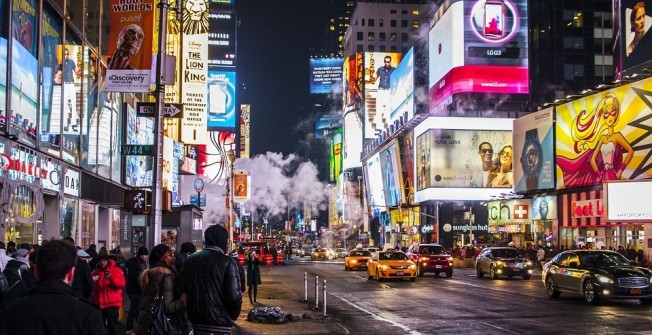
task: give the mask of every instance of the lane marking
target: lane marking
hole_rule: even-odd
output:
[[[413,330],[406,326],[385,318],[372,312],[368,310],[333,293],[330,292],[328,293],[353,307],[361,311],[370,315],[374,319],[379,321],[383,321],[389,323],[394,326],[398,327],[412,335],[425,335],[417,331]]]
[[[521,333],[514,332],[504,328],[494,325],[485,322],[479,321],[475,321],[477,322],[484,325],[500,330],[504,332],[510,333],[513,334],[519,334]]]

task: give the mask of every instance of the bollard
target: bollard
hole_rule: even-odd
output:
[[[323,317],[326,318],[327,316],[327,300],[326,295],[327,291],[326,284],[326,280],[323,280]]]
[[[315,308],[313,309],[319,309],[319,295],[318,284],[319,276],[316,276],[315,281]]]
[[[308,291],[307,276],[307,272],[304,272],[304,302],[307,302],[308,300]]]

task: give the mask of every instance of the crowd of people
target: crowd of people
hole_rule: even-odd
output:
[[[55,239],[45,242],[41,246],[0,242],[0,334],[40,334],[45,333],[78,334],[156,334],[155,328],[160,326],[162,320],[152,313],[154,304],[159,304],[165,312],[166,325],[171,327],[179,334],[229,334],[241,312],[243,294],[248,286],[250,302],[257,303],[257,287],[261,283],[259,261],[255,252],[249,253],[244,267],[237,262],[237,251],[229,254],[227,248],[228,232],[223,226],[213,225],[204,232],[205,246],[199,253],[193,243],[184,243],[178,253],[162,243],[149,250],[141,246],[132,258],[126,260],[117,249],[110,251],[103,247],[97,252],[95,244],[83,251],[71,238]]]

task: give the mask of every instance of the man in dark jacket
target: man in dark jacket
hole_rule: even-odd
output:
[[[89,259],[91,256],[80,248],[77,252],[78,257],[76,263],[74,276],[72,284],[72,289],[76,296],[81,298],[90,299],[94,286],[94,282],[91,276],[91,271],[87,259]],[[62,239],[75,247],[75,241],[70,237],[66,237]]]
[[[138,316],[140,310],[140,306],[142,291],[139,280],[139,278],[142,273],[147,267],[147,263],[149,251],[146,247],[139,247],[135,256],[126,261],[126,292],[129,298],[130,303],[126,326],[126,331],[132,331],[134,327],[134,322]]]
[[[76,248],[65,241],[55,240],[46,243],[39,249],[37,257],[36,272],[39,280],[26,296],[6,305],[0,307],[0,334],[45,334],[49,333],[64,334],[103,334],[104,332],[100,311],[95,305],[88,301],[76,297],[70,286],[74,276],[76,260]]]
[[[231,334],[231,328],[240,314],[242,305],[242,294],[237,263],[225,253],[228,239],[228,231],[220,225],[213,225],[206,230],[204,235],[206,248],[202,251],[189,256],[185,263],[179,282],[180,287],[187,295],[187,315],[193,326],[195,335],[216,334]]]

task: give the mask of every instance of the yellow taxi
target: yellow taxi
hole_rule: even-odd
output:
[[[329,260],[333,259],[329,252],[328,249],[319,247],[315,249],[314,249],[312,253],[311,254],[311,258],[313,261],[321,259],[322,260]]]
[[[367,272],[369,280],[375,277],[379,282],[383,279],[398,278],[407,278],[414,282],[416,280],[417,272],[417,266],[414,262],[410,260],[404,252],[391,249],[387,249],[389,250],[376,252],[368,262]]]
[[[368,268],[367,267],[367,263],[371,257],[371,253],[367,250],[359,249],[355,249],[350,251],[349,251],[348,255],[344,258],[344,270],[364,269]]]

